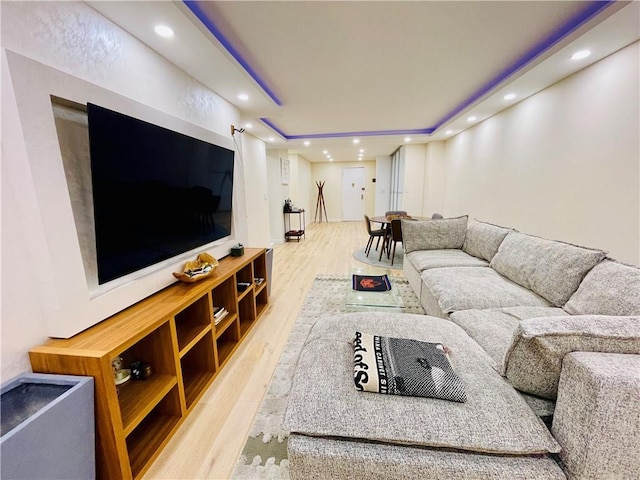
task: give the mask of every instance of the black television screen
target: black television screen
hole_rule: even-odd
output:
[[[231,234],[234,151],[92,104],[87,104],[97,257],[98,283],[102,284],[227,236]]]

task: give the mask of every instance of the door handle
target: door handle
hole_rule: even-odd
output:
[[[363,196],[365,195],[361,194],[361,200],[365,197]]]

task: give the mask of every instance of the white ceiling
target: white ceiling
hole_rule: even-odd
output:
[[[397,2],[263,1],[197,2],[188,6],[181,2],[95,2],[88,4],[239,108],[245,123],[252,123],[247,132],[265,140],[270,148],[287,149],[312,161],[328,161],[322,151],[328,150],[335,161],[357,161],[359,149],[364,149],[363,160],[393,153],[409,136],[414,144],[449,137],[635,41],[640,37],[640,3],[615,2],[567,34],[567,25],[577,25],[576,17],[584,13],[595,2],[570,1],[466,1],[462,2],[432,1]],[[170,25],[176,35],[168,39],[157,36],[152,29],[157,24]],[[590,57],[577,61],[569,60],[574,51],[585,48],[593,51]],[[507,101],[502,97],[511,91],[517,98]],[[437,127],[432,134],[412,132]],[[237,98],[241,92],[250,96],[245,102]],[[475,122],[466,121],[469,115],[478,116]]]

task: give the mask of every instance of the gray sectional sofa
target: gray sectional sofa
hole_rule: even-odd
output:
[[[319,320],[313,328],[299,359],[285,417],[285,426],[291,433],[288,446],[291,478],[363,478],[556,479],[640,479],[640,269],[608,259],[605,252],[536,237],[465,217],[426,221],[403,221],[404,273],[428,315],[357,313]],[[450,348],[454,369],[466,385],[468,401],[463,404],[434,399],[363,393],[352,387],[354,331],[443,343]]]

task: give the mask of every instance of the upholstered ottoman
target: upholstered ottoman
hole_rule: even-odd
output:
[[[421,315],[374,313],[354,313],[321,319],[313,328],[301,353],[294,377],[283,426],[291,432],[288,445],[291,479],[319,478],[414,479],[446,478],[459,479],[565,479],[564,472],[548,454],[560,452],[559,445],[517,392],[492,368],[492,360],[461,328],[449,321]],[[452,366],[465,385],[467,402],[460,403],[430,398],[377,394],[357,391],[353,379],[353,342],[356,331],[377,335],[441,343],[448,347]]]

